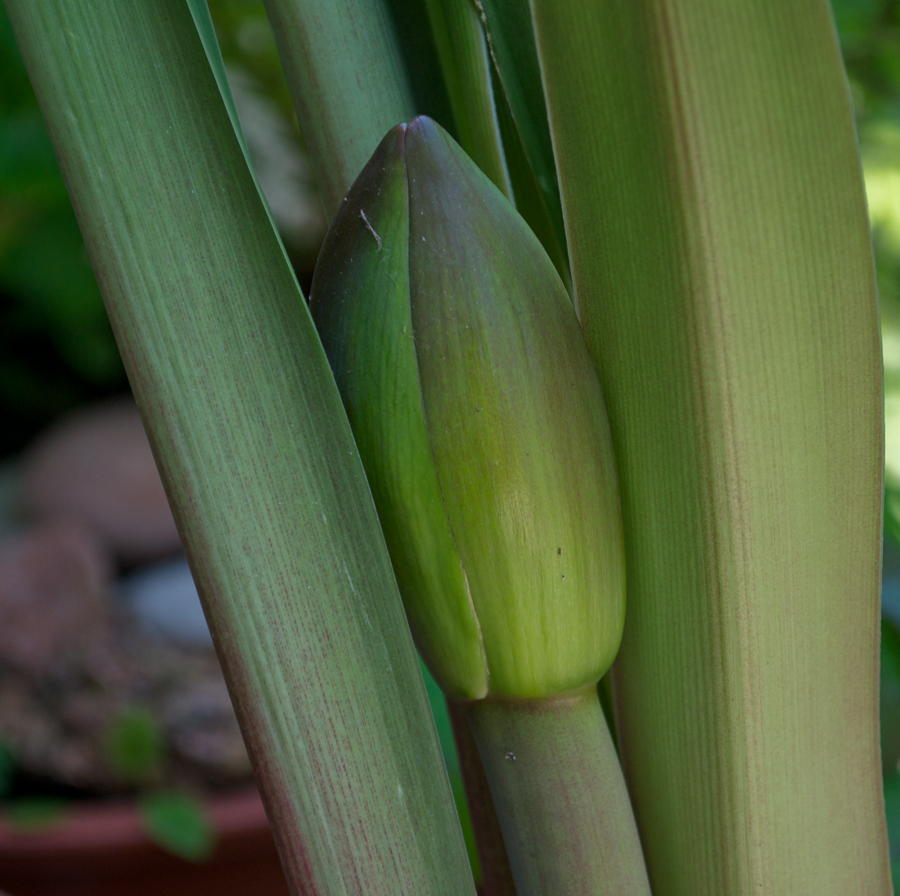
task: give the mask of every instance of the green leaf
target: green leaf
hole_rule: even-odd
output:
[[[872,255],[851,106],[828,3],[822,0],[783,3],[719,0],[641,4],[625,0],[533,0],[535,24],[564,205],[577,307],[603,383],[616,449],[627,543],[628,617],[614,672],[617,732],[655,896],[805,892],[835,896],[862,891],[883,894],[888,887],[878,735],[878,658],[882,491],[882,370]]]
[[[439,686],[432,676],[427,667],[420,659],[420,670],[422,674],[440,745],[446,768],[451,781],[460,777],[460,766],[445,698]],[[456,805],[459,809],[459,800]]]
[[[900,758],[900,634],[895,623],[883,617],[881,628],[880,677],[880,707],[882,764],[885,776],[897,771]]]
[[[482,20],[489,46],[522,147],[536,181],[543,209],[539,217],[547,217],[555,234],[555,242],[565,256],[566,238],[548,118],[528,0],[474,0],[482,15]],[[528,187],[524,176],[519,183],[514,182],[517,196]],[[554,261],[558,250],[554,250],[549,240],[545,238],[544,244]],[[531,215],[525,218],[532,224]]]
[[[470,864],[476,881],[480,880],[480,866],[468,804],[466,798],[458,754],[446,701],[443,693],[423,662],[420,659],[420,666],[449,780],[457,810]]]
[[[210,857],[216,846],[216,832],[201,802],[185,794],[174,792],[165,792],[140,796],[137,803],[139,815],[150,838],[164,849],[180,857],[193,862],[202,862]]]
[[[106,736],[107,754],[110,765],[119,776],[128,781],[139,782],[150,780],[161,770],[165,754],[165,746],[163,734],[157,721],[149,711],[139,708],[133,708],[126,711],[111,724]]]
[[[502,138],[504,153],[513,189],[515,206],[539,239],[553,262],[570,295],[572,288],[564,232],[551,217],[543,194],[532,166],[527,157],[505,95],[498,83],[496,69],[493,74],[498,122]]]
[[[477,11],[470,0],[425,0],[449,95],[460,145],[508,199],[512,200],[512,191],[499,126],[492,82],[492,66],[485,37]]]
[[[872,226],[878,279],[885,396],[885,529],[896,541],[900,541],[900,201],[900,124],[892,120],[877,120],[868,124],[860,133],[869,214]]]
[[[186,0],[221,96],[242,151],[248,169],[251,173],[260,198],[265,208],[274,232],[278,232],[272,213],[255,171],[228,81],[224,62],[206,0]],[[287,260],[287,253],[282,243],[282,249]]]
[[[400,598],[363,470],[328,366],[301,294],[258,194],[186,4],[178,0],[122,0],[112,16],[90,2],[73,5],[62,0],[10,0],[7,8],[55,145],[205,610],[291,887],[333,892],[458,894],[472,891],[471,875]]]
[[[10,789],[16,770],[16,764],[15,759],[10,749],[2,742],[0,742],[0,799],[6,796]],[[446,724],[449,726],[449,719]]]
[[[893,891],[897,893],[900,888],[900,773],[895,771],[884,779],[884,797],[890,846],[891,872],[894,883]]]
[[[357,0],[352,4],[331,0],[267,0],[266,5],[301,129],[327,214],[332,216],[354,180],[388,129],[414,116],[416,110],[388,4],[382,0]]]
[[[416,112],[427,115],[440,123],[451,133],[455,133],[454,121],[446,86],[443,77],[436,47],[430,25],[426,5],[420,0],[386,0],[404,65]]]

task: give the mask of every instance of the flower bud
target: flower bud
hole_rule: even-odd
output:
[[[343,399],[372,490],[413,633],[424,660],[448,696],[459,699],[545,697],[577,689],[597,680],[611,664],[620,643],[624,616],[624,547],[612,444],[600,386],[565,288],[537,238],[500,192],[440,127],[422,116],[389,132],[345,198],[323,245],[312,286],[312,311]]]

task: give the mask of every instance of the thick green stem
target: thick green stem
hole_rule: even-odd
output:
[[[650,891],[634,818],[619,763],[600,706],[594,686],[576,695],[541,701],[482,700],[468,704],[465,711],[482,759],[503,833],[519,896],[633,896],[649,896]]]

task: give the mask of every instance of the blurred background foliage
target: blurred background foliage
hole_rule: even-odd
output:
[[[0,5],[0,415],[0,459],[18,453],[40,429],[64,411],[93,400],[127,391],[127,382],[58,167],[7,20]],[[900,881],[900,609],[900,0],[832,0],[858,125],[871,216],[881,302],[886,395],[885,573],[882,638],[882,740],[886,797],[895,881]],[[305,292],[326,223],[307,169],[294,114],[261,0],[211,0],[210,4],[237,105],[260,179]],[[457,797],[461,787],[448,721],[438,692],[432,689],[437,723]],[[394,9],[407,14],[406,44],[427,39],[423,20],[410,18],[413,0],[393,0]],[[445,97],[419,97],[441,121]],[[433,79],[422,76],[414,79],[423,91]]]
[[[0,454],[19,449],[34,431],[62,410],[108,392],[126,389],[122,367],[52,148],[16,48],[5,13],[0,26],[0,403],[4,420],[0,432]]]

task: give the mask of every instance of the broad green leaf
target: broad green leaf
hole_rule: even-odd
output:
[[[6,796],[10,789],[15,775],[16,767],[14,756],[8,747],[2,742],[0,742],[0,799]],[[449,729],[449,718],[446,723]],[[457,761],[457,772],[458,770],[458,759]],[[446,707],[444,711],[446,715]]]
[[[267,201],[255,171],[228,81],[225,65],[219,46],[212,20],[206,0],[187,0],[192,17],[227,112],[248,168],[252,176],[260,198],[265,208],[274,232],[278,233],[276,225]],[[282,244],[282,248],[287,260],[287,253]]]
[[[4,804],[2,808],[2,815],[7,824],[18,833],[33,833],[38,834],[62,824],[66,819],[71,805],[68,801],[54,797],[34,796],[17,798]]]
[[[422,0],[385,0],[389,10],[417,114],[425,114],[437,121],[449,131],[456,134],[450,103],[429,21],[426,5]]]
[[[497,118],[502,137],[503,147],[514,195],[515,206],[539,239],[553,262],[568,292],[572,291],[571,280],[563,230],[556,227],[550,215],[534,170],[527,157],[506,98],[494,68],[493,74],[494,94],[496,98]]]
[[[825,0],[792,2],[534,0],[532,5],[564,205],[576,301],[608,401],[621,485],[628,569],[628,617],[614,673],[617,732],[655,896],[888,893],[889,881],[878,740],[878,662],[882,489],[882,368],[871,247],[851,108],[830,11]]]
[[[881,627],[880,674],[880,720],[882,763],[885,776],[898,771],[898,762],[900,762],[900,632],[894,622],[883,617]]]
[[[150,779],[159,772],[165,757],[165,748],[164,737],[158,722],[150,712],[141,708],[133,708],[125,712],[113,722],[106,734],[106,749],[108,761],[115,772],[125,780],[136,782],[141,782]]]
[[[236,108],[227,78],[227,74],[208,7],[207,0],[187,0],[188,6],[224,104],[245,158],[250,169],[253,167]]]
[[[892,892],[897,893],[900,889],[900,772],[895,771],[884,779],[884,796],[890,845],[891,867],[892,877],[894,881]]]
[[[895,539],[900,539],[900,127],[895,121],[881,120],[868,124],[860,134],[869,214],[872,225],[878,278],[885,395],[885,526]]]
[[[193,572],[268,812],[288,880],[294,889],[341,894],[472,893],[471,875],[409,633],[372,500],[337,391],[298,287],[258,194],[186,4],[178,0],[122,0],[113,14],[99,3],[68,4],[62,0],[9,0],[7,8],[53,139]]]
[[[459,757],[455,742],[446,700],[437,683],[420,660],[420,666],[434,720],[437,733],[461,825],[468,856],[475,880],[480,880],[480,864],[475,842],[472,821],[467,803]]]

